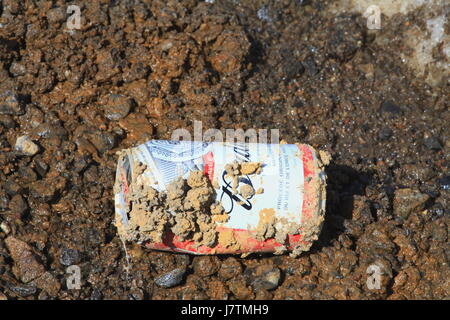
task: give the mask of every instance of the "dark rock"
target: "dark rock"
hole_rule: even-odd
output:
[[[281,273],[280,269],[267,265],[261,265],[254,268],[249,268],[245,270],[244,274],[248,280],[251,286],[256,290],[264,289],[267,290],[272,290],[278,287],[280,281]]]
[[[10,148],[11,145],[9,143],[5,135],[1,135],[0,138],[0,149],[6,150],[4,149]],[[1,126],[0,129],[1,131]]]
[[[434,151],[438,151],[442,149],[442,145],[438,138],[436,137],[429,137],[424,140],[424,145],[429,149]]]
[[[24,113],[24,107],[22,103],[21,103],[17,94],[10,90],[7,90],[0,94],[0,114],[16,115],[20,115]]]
[[[75,265],[79,263],[81,259],[81,256],[78,250],[69,248],[65,248],[62,252],[60,258],[60,262],[61,264],[66,266]]]
[[[284,79],[285,81],[289,81],[301,75],[304,71],[305,70],[303,64],[299,61],[297,61],[293,56],[292,59],[286,60],[283,61],[283,65],[282,66],[284,74]]]
[[[386,140],[390,138],[393,134],[393,130],[387,127],[381,129],[379,133],[379,139],[382,140]]]
[[[94,288],[89,299],[92,300],[101,300],[103,298],[103,294],[102,293],[99,289],[95,288]]]
[[[380,107],[381,112],[385,112],[393,114],[398,114],[402,111],[400,107],[393,102],[388,100],[386,101],[384,101],[381,105],[381,109]]]
[[[38,289],[34,286],[30,285],[7,285],[8,289],[15,293],[16,294],[22,297],[27,297],[36,294],[37,290]]]
[[[360,237],[363,232],[363,224],[357,221],[354,221],[349,219],[345,219],[343,223],[344,231],[347,234],[351,235],[355,237]]]
[[[99,153],[103,153],[110,150],[115,147],[116,143],[116,137],[114,133],[98,131],[90,135],[90,140],[91,142],[95,147]]]
[[[54,123],[53,124],[49,123],[43,123],[34,128],[33,130],[33,134],[43,138],[49,138],[58,137],[63,138],[67,137],[67,132],[61,125]]]
[[[46,174],[49,168],[48,164],[41,158],[36,158],[36,156],[33,160],[34,166],[38,174],[42,177]]]
[[[143,290],[139,288],[134,288],[133,290],[132,288],[128,296],[130,300],[144,300],[145,296],[145,294]]]
[[[308,56],[302,63],[305,69],[309,76],[312,76],[316,75],[319,71],[319,70],[315,61],[313,57],[312,56]]]
[[[439,179],[438,178],[438,183],[439,183],[442,189],[446,190],[450,190],[450,175],[446,176],[445,176]]]
[[[160,287],[166,288],[170,288],[176,286],[181,283],[186,272],[186,268],[178,268],[159,276],[155,278],[155,284],[159,286]]]

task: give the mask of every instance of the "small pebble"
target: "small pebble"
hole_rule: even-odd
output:
[[[306,58],[302,63],[305,69],[309,76],[313,76],[317,74],[319,71],[319,70],[315,61],[313,57],[310,56]]]
[[[255,289],[259,289],[272,290],[278,287],[281,275],[281,273],[279,269],[275,267],[266,271],[261,275],[258,277],[253,281],[252,285]]]
[[[424,194],[417,190],[407,188],[405,189],[400,189],[395,191],[394,201],[393,204],[394,210],[394,214],[403,218],[403,219],[407,219],[412,212],[416,211],[420,211],[424,209],[424,206],[430,197],[426,194]]]
[[[20,102],[18,96],[13,92],[9,90],[7,90],[0,94],[0,114],[18,115],[22,115],[24,112],[24,108],[23,106]]]
[[[28,136],[24,135],[25,136],[21,136],[16,140],[15,149],[19,152],[25,155],[32,156],[38,153],[39,152],[39,148]]]
[[[397,114],[401,113],[401,108],[393,102],[388,100],[386,101],[384,101],[381,105],[381,112],[385,112],[393,114]]]
[[[387,127],[381,129],[379,133],[379,139],[382,140],[386,140],[390,138],[393,134],[393,130]]]
[[[33,134],[43,138],[51,138],[58,137],[64,140],[67,138],[68,133],[66,129],[65,129],[60,125],[56,123],[42,123],[33,129]]]
[[[107,99],[103,107],[104,109],[105,117],[109,119],[114,121],[119,120],[127,116],[133,106],[133,100],[123,95],[117,94],[110,94]]]
[[[1,125],[6,128],[11,129],[9,128],[14,128],[16,125],[16,123],[12,117],[12,116],[4,114],[0,114],[0,125]]]
[[[204,277],[215,274],[219,270],[220,266],[220,262],[219,258],[212,256],[202,256],[200,257],[195,257],[193,263],[193,268],[195,273],[200,276]]]
[[[25,297],[36,294],[37,290],[38,289],[34,286],[26,285],[8,285],[8,289],[15,293],[16,294],[22,297]]]
[[[144,300],[145,296],[144,292],[143,290],[138,288],[134,288],[133,290],[132,288],[128,296],[130,300]]]
[[[9,207],[9,201],[10,199],[8,195],[4,190],[0,190],[0,211],[3,211],[8,209]]]
[[[249,284],[256,290],[264,289],[267,290],[272,290],[278,287],[281,275],[281,272],[279,268],[268,265],[262,265],[252,268],[247,268],[244,273],[246,277]]]
[[[22,76],[26,74],[26,70],[25,66],[19,63],[15,62],[13,62],[10,67],[9,72],[13,75],[17,77],[18,76]]]
[[[11,228],[10,227],[6,221],[4,221],[0,223],[0,230],[4,232],[7,236],[11,231]]]
[[[268,7],[264,6],[257,11],[257,15],[258,19],[259,19],[263,21],[271,22],[272,20],[269,14],[269,10]]]
[[[63,8],[58,8],[60,7],[56,8],[53,8],[48,10],[46,14],[46,16],[47,20],[51,23],[61,23],[65,21],[66,19],[66,13]]]
[[[237,277],[242,271],[242,266],[240,262],[236,258],[232,257],[228,257],[228,258],[221,262],[221,264],[219,272],[219,276],[223,279],[228,280],[234,277]]]
[[[22,216],[29,208],[29,207],[26,201],[22,195],[19,194],[15,194],[11,199],[9,203],[9,208],[11,211],[12,212],[18,214],[18,216]]]
[[[105,152],[110,150],[115,147],[116,143],[116,137],[113,133],[100,131],[98,131],[91,135],[90,143],[91,142],[100,153],[105,153]]]
[[[9,179],[4,183],[3,187],[5,191],[9,196],[13,196],[17,194],[22,193],[24,190],[24,188],[13,179]],[[0,199],[1,201],[1,196]]]
[[[60,257],[60,262],[61,264],[66,266],[75,265],[80,262],[80,254],[78,250],[73,249],[69,248],[65,248],[62,253]]]
[[[181,283],[185,274],[186,270],[186,269],[182,268],[178,268],[159,276],[155,278],[155,282],[159,287],[166,288],[170,288],[176,286]]]
[[[439,179],[438,182],[443,190],[450,190],[450,175],[448,176],[446,176]]]
[[[438,151],[442,149],[442,145],[438,138],[434,137],[429,137],[424,140],[424,145],[429,149],[434,151]]]
[[[99,245],[102,241],[101,236],[97,230],[92,228],[90,228],[86,230],[85,237],[89,245],[94,247]]]
[[[94,288],[89,299],[92,300],[101,300],[103,298],[103,294],[102,293],[99,289],[95,288]]]

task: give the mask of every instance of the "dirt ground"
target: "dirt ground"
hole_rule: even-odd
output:
[[[401,30],[421,17],[414,13],[392,20],[379,31],[368,31],[364,17],[345,13],[330,15],[327,1],[192,1],[73,1],[81,6],[81,30],[66,29],[66,1],[2,0],[0,10],[0,299],[449,299],[450,287],[448,231],[450,196],[450,117],[448,87],[445,83],[431,87],[398,58],[402,41],[374,41],[378,38],[401,40]],[[168,139],[175,128],[192,128],[193,120],[201,120],[204,128],[279,128],[283,139],[289,142],[304,142],[331,153],[333,160],[328,169],[327,213],[322,235],[310,251],[295,259],[287,255],[213,256],[192,256],[148,250],[128,243],[129,264],[113,223],[114,211],[113,189],[118,150],[152,139]],[[67,266],[78,265],[81,270],[81,289],[67,289]],[[380,289],[369,289],[367,269],[372,265],[381,270]]]

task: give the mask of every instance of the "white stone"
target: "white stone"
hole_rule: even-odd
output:
[[[39,152],[39,148],[28,136],[24,135],[17,138],[15,146],[15,149],[20,152],[26,155],[31,156],[32,156]]]
[[[11,230],[8,224],[4,221],[0,224],[0,230],[4,232],[7,236],[11,231]]]

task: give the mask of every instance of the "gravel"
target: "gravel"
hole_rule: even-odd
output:
[[[448,91],[446,84],[431,85],[402,61],[411,30],[428,24],[422,9],[382,20],[382,30],[367,30],[365,17],[341,10],[333,11],[336,1],[272,1],[266,3],[242,0],[238,6],[232,1],[150,1],[86,1],[82,9],[82,30],[65,31],[66,2],[21,1],[3,5],[0,52],[0,223],[7,223],[10,232],[0,231],[0,284],[26,287],[15,291],[4,285],[0,290],[9,299],[182,299],[447,299],[448,259],[447,251],[450,198],[448,179],[450,154]],[[279,129],[280,138],[289,143],[310,143],[332,155],[333,160],[326,170],[328,176],[326,217],[323,231],[311,251],[296,258],[268,255],[200,257],[153,251],[132,243],[122,244],[114,225],[114,178],[118,151],[152,139],[168,139],[176,128],[192,129],[193,120],[201,120],[204,131],[211,128]],[[82,289],[69,291],[64,284],[68,262],[82,265]],[[376,262],[384,267],[382,291],[367,288],[367,269]],[[17,139],[26,135],[39,149],[27,154],[16,151]],[[427,65],[445,62],[437,50]],[[83,259],[63,254],[66,249],[76,250]],[[441,78],[434,70],[428,76]],[[444,9],[432,16],[446,15]]]

